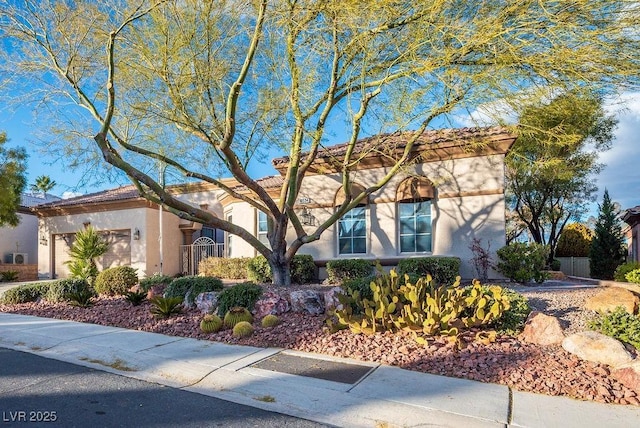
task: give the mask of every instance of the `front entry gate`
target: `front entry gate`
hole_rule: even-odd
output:
[[[180,245],[181,260],[181,268],[180,272],[184,275],[196,275],[199,273],[198,266],[201,260],[210,257],[224,257],[224,244],[220,243],[216,243],[213,239],[206,237],[200,237],[194,241],[191,245]]]

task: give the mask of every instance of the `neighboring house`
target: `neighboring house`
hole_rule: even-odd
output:
[[[628,248],[629,254],[628,261],[640,261],[640,205],[623,211],[622,220],[628,224],[629,226],[631,238]]]
[[[18,271],[20,275],[19,280],[37,279],[37,270],[35,267],[38,263],[38,218],[30,208],[40,204],[59,200],[60,198],[49,194],[39,193],[23,193],[21,196],[21,203],[18,209],[19,224],[15,227],[9,226],[0,227],[0,262],[4,265],[1,270],[11,270]],[[20,267],[17,265],[32,265],[28,267]]]
[[[470,261],[473,256],[469,248],[474,237],[478,238],[485,247],[490,246],[493,253],[505,244],[504,157],[515,140],[503,127],[429,131],[420,136],[412,151],[412,162],[382,188],[324,232],[319,241],[303,246],[298,253],[311,255],[321,267],[329,260],[343,258],[360,258],[380,261],[384,265],[394,265],[403,258],[434,255],[459,257],[462,261],[461,276],[471,278],[476,274]],[[131,265],[147,276],[160,270],[160,259],[164,274],[194,273],[198,260],[207,255],[223,257],[251,257],[256,255],[255,249],[239,238],[215,229],[185,221],[166,211],[161,215],[158,206],[141,198],[132,185],[44,205],[36,209],[41,220],[41,232],[49,237],[50,246],[41,245],[39,251],[40,268],[58,276],[66,275],[66,253],[76,231],[89,223],[106,235],[112,244],[110,252],[100,261],[103,267],[121,264]],[[309,231],[329,217],[344,199],[339,171],[347,145],[337,145],[322,150],[302,183],[296,210]],[[211,184],[197,183],[169,187],[171,191],[182,199],[254,232],[259,239],[266,241],[268,229],[267,216],[245,202],[235,199]],[[353,175],[352,194],[357,194],[378,181],[390,168],[390,160],[404,149],[408,134],[396,133],[359,140],[355,151],[363,158]],[[259,179],[262,186],[276,198],[283,183],[282,175]],[[288,157],[273,159],[274,167],[282,174],[286,171]],[[237,185],[236,190],[249,193],[247,189],[228,178],[226,185]],[[158,240],[162,223],[162,247]]]

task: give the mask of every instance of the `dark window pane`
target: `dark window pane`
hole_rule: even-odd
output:
[[[339,254],[352,254],[352,252],[351,239],[347,238],[345,239],[340,239],[339,242]]]
[[[417,233],[430,233],[431,231],[431,221],[430,217],[424,216],[419,216],[421,217],[417,217],[416,222],[417,223],[416,227]]]
[[[353,241],[353,253],[366,253],[366,239],[364,238],[354,238]]]
[[[415,236],[413,235],[406,235],[408,236],[403,236],[400,238],[400,242],[401,252],[415,252]]]
[[[429,234],[427,235],[418,235],[416,238],[416,251],[419,252],[428,252],[432,251],[431,246],[431,235]]]

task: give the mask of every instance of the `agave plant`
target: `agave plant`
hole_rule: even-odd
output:
[[[182,311],[182,307],[183,297],[170,297],[166,298],[159,296],[157,296],[150,299],[152,306],[150,310],[153,315],[158,318],[166,318],[174,314],[178,314]]]

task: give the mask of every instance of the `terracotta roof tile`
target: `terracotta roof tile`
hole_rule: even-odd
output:
[[[49,208],[71,206],[116,201],[135,199],[140,197],[138,190],[132,185],[127,185],[116,188],[70,198],[39,205],[38,208]]]
[[[506,128],[497,126],[496,127],[447,129],[431,130],[425,131],[418,138],[413,147],[418,150],[421,146],[440,145],[449,143],[456,144],[506,135],[512,135]],[[384,149],[401,149],[405,147],[408,139],[416,134],[408,130],[407,132],[401,132],[381,134],[361,139],[357,141],[353,153],[354,155],[362,153],[371,148]],[[343,156],[346,152],[348,146],[347,142],[339,145],[332,146],[319,150],[316,159],[322,159]],[[286,156],[284,157],[276,158],[272,160],[274,166],[288,163],[290,157]]]

